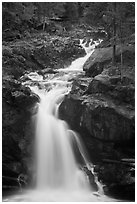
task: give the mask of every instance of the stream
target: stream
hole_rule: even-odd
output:
[[[69,67],[59,69],[56,74],[45,74],[44,77],[36,72],[27,74],[28,80],[22,83],[24,86],[28,86],[33,92],[39,96],[40,102],[38,105],[38,111],[36,117],[35,144],[34,167],[35,167],[34,180],[35,185],[30,189],[22,189],[22,191],[14,195],[4,198],[3,201],[7,202],[46,201],[72,201],[107,202],[118,201],[114,199],[104,195],[103,188],[94,172],[94,166],[90,160],[81,140],[79,135],[71,129],[67,123],[59,118],[59,107],[65,96],[71,89],[73,80],[80,75],[84,74],[83,69],[84,64],[89,57],[94,51],[96,45],[98,45],[101,41],[92,42],[92,38],[88,46],[81,38],[80,45],[85,49],[86,55],[73,61]],[[83,167],[87,169],[94,178],[95,185],[92,185],[88,176],[83,169]],[[97,191],[94,186],[97,185]]]

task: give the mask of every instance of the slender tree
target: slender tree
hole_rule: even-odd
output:
[[[115,1],[113,4],[113,48],[112,61],[113,65],[115,65],[116,59],[115,61],[116,55],[116,7],[117,5]]]

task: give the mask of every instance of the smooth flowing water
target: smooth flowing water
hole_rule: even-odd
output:
[[[74,61],[68,68],[64,69],[60,69],[59,72],[64,72],[63,76],[58,75],[47,81],[50,83],[50,91],[46,91],[43,89],[40,90],[37,86],[31,86],[31,88],[35,93],[39,95],[40,101],[37,116],[36,130],[35,153],[35,165],[36,171],[35,179],[36,185],[34,189],[29,190],[25,190],[20,194],[7,198],[3,201],[72,201],[113,201],[104,195],[101,184],[100,184],[95,176],[95,182],[97,183],[98,189],[96,193],[89,181],[89,178],[86,174],[82,169],[82,166],[84,166],[94,175],[93,166],[89,160],[82,143],[78,135],[74,131],[69,128],[68,124],[64,121],[59,119],[59,114],[58,112],[59,106],[63,100],[65,95],[70,91],[71,83],[68,82],[68,79],[72,78],[75,74],[74,72],[81,72],[83,65],[88,58],[94,51],[94,45],[90,45],[87,47],[80,41],[81,46],[85,49],[87,55]],[[29,76],[32,81],[36,81],[37,80],[42,83],[48,83],[43,78],[31,73]],[[77,149],[77,155],[75,150],[75,149]]]

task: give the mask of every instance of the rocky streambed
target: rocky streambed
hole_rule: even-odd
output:
[[[84,66],[86,72],[76,73],[74,77],[69,76],[69,81],[73,84],[70,92],[65,98],[60,107],[60,117],[68,122],[72,129],[76,130],[81,136],[82,140],[88,151],[91,160],[95,166],[94,170],[97,174],[100,182],[104,185],[104,190],[106,194],[117,197],[121,199],[134,200],[134,149],[135,151],[134,142],[135,139],[134,132],[134,44],[128,46],[127,51],[124,50],[125,55],[130,56],[130,60],[126,60],[123,70],[123,74],[122,81],[119,72],[119,57],[116,68],[111,65],[111,56],[106,59],[100,56],[107,51],[105,49],[100,52],[97,48],[94,53],[95,63],[93,63],[92,55],[87,61]],[[49,36],[42,34],[30,39],[8,43],[5,42],[3,46],[3,139],[3,192],[8,193],[21,187],[30,185],[32,179],[31,174],[33,170],[32,162],[33,156],[33,148],[35,124],[35,114],[37,111],[37,104],[39,97],[31,91],[31,89],[24,84],[31,79],[27,77],[30,72],[37,72],[46,83],[44,84],[34,80],[32,84],[48,90],[48,80],[52,79],[55,75],[61,78],[61,73],[58,74],[57,68],[66,68],[73,60],[85,55],[85,52],[79,44],[79,39],[73,39],[67,37],[63,38],[56,36]]]

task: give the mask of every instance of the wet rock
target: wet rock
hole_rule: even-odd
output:
[[[18,81],[11,76],[6,76],[8,77],[3,77],[3,97],[6,103],[7,103],[13,106],[16,106],[16,109],[22,108],[23,109],[29,108],[29,106],[33,106],[39,99],[38,96],[37,96],[31,92],[31,90],[27,87],[22,86],[21,84],[22,83]],[[5,108],[4,110],[6,110]]]
[[[28,126],[28,121],[31,121],[31,109],[40,99],[34,94],[33,94],[29,88],[22,86],[21,82],[13,77],[13,75],[3,75],[2,105],[3,109],[2,116],[2,130],[3,158],[2,163],[3,161],[3,185],[4,191],[20,188],[20,186],[17,180],[18,176],[22,173],[26,173],[27,169],[23,162],[24,154],[30,157],[29,147],[31,143],[34,136],[33,130],[30,122]],[[25,148],[22,148],[23,144],[25,144]],[[27,131],[25,130],[27,126]],[[25,139],[25,143],[23,143],[24,141]]]
[[[11,92],[12,97],[13,99],[13,103],[19,107],[17,108],[21,108],[26,110],[26,111],[30,108],[28,107],[32,107],[37,101],[38,103],[39,97],[35,94],[31,93],[30,91],[26,91],[26,93],[21,90],[22,91],[17,91]]]
[[[134,107],[135,97],[135,89],[133,84],[131,84],[132,80],[126,77],[123,77],[122,82],[119,76],[110,76],[101,74],[94,77],[94,78],[90,83],[86,92],[86,93],[91,94],[102,93],[108,97],[115,99],[121,103],[123,102],[124,103],[132,104]]]
[[[3,135],[2,140],[3,149],[2,156],[2,167],[3,165],[2,172],[3,177],[2,180],[3,186],[3,190],[7,191],[8,190],[12,190],[15,188],[19,188],[19,185],[17,181],[17,178],[19,174],[22,170],[21,162],[21,151],[16,140],[17,138],[17,134],[16,134],[14,129],[13,123],[8,125],[10,126],[9,127],[5,126],[2,131]],[[13,127],[10,127],[11,124]],[[15,118],[15,115],[14,116]]]
[[[77,96],[71,95],[67,96],[63,102],[60,107],[60,111],[62,111],[62,115],[64,116],[64,120],[65,118],[73,128],[85,128],[89,133],[92,137],[103,140],[108,141],[121,141],[127,140],[133,137],[134,137],[134,111],[127,107],[129,106],[123,106],[115,104],[114,101],[103,96],[98,94],[93,94],[90,96]]]
[[[40,70],[39,69],[38,74],[43,75],[41,76],[45,77],[45,74],[55,74],[59,72],[56,70],[51,69],[53,68],[45,68],[47,69]]]
[[[82,77],[78,78],[75,80],[74,78],[73,82],[73,85],[71,91],[72,94],[76,94],[74,93],[78,94],[76,95],[83,94],[87,91],[89,85],[92,80],[91,78],[85,77],[82,78]]]
[[[92,94],[93,93],[105,93],[114,89],[114,86],[110,83],[110,79],[109,79],[110,77],[106,75],[97,75],[91,82],[88,87],[87,92],[88,93]]]
[[[133,201],[134,203],[135,199],[135,184],[118,185],[117,185],[115,184],[111,186],[110,186],[107,191],[107,195],[115,197],[115,198],[127,201],[127,200],[129,201]]]
[[[92,190],[96,192],[97,190],[98,192],[98,187],[95,181],[95,177],[91,171],[90,170],[89,171],[87,167],[83,167],[83,171],[85,172],[88,177],[91,187],[92,185]]]
[[[109,163],[107,164],[104,163],[100,164],[100,167],[97,172],[99,180],[101,180],[105,185],[105,186],[104,190],[106,195],[112,196],[118,199],[130,200],[134,200],[135,198],[135,178],[131,173],[131,167],[129,167],[124,164]]]

